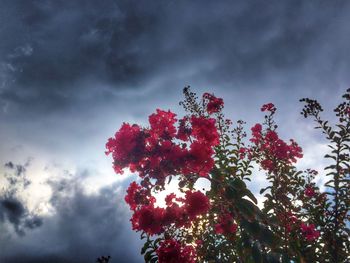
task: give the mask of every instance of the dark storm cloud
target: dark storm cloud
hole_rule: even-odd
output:
[[[23,145],[44,159],[49,156],[59,163],[68,160],[74,163],[79,161],[93,170],[103,154],[106,138],[115,132],[118,122],[147,120],[146,116],[157,107],[169,108],[169,100],[176,101],[173,95],[180,96],[182,87],[189,84],[200,94],[199,89],[208,89],[225,98],[225,109],[248,121],[257,117],[251,108],[269,98],[280,105],[296,109],[295,103],[299,97],[309,96],[311,92],[326,101],[337,92],[330,89],[350,82],[350,26],[350,1],[273,1],[217,1],[201,0],[189,1],[107,0],[103,1],[89,0],[66,1],[62,0],[36,0],[32,1],[2,0],[0,11],[0,119],[0,136],[5,142]],[[15,196],[0,199],[0,231],[25,231],[26,235],[0,235],[0,262],[14,263],[47,262],[92,262],[99,256],[111,254],[113,262],[141,262],[139,235],[131,231],[128,212],[123,201],[123,195],[116,185],[102,189],[97,194],[87,194],[82,188],[85,178],[94,173],[88,169],[86,174],[74,175],[75,179],[51,181],[53,214],[36,220],[29,216],[24,202]],[[25,187],[25,181],[19,179],[26,173],[26,166],[8,162],[6,166],[12,193],[18,193],[16,186]],[[302,130],[288,125],[288,132]],[[282,115],[294,126],[295,119]],[[0,153],[7,157],[6,147]],[[23,154],[21,149],[15,154]],[[292,107],[289,102],[294,99]]]
[[[334,79],[349,69],[349,54],[346,49],[350,43],[345,26],[349,18],[350,3],[346,1],[224,1],[101,1],[83,0],[85,1],[3,1],[1,13],[1,35],[0,54],[2,61],[3,88],[0,95],[3,102],[18,105],[27,110],[56,110],[65,108],[74,103],[81,103],[80,98],[89,93],[98,94],[93,99],[107,100],[114,90],[130,88],[142,88],[165,74],[172,74],[174,78],[193,71],[190,75],[179,81],[185,85],[190,81],[201,80],[217,85],[243,83],[255,83],[277,72],[298,71],[307,65],[307,72],[302,70],[302,74],[308,74],[325,73],[328,78]],[[328,63],[317,70],[313,68],[323,62]],[[171,85],[163,88],[179,88]],[[297,74],[288,77],[301,77]]]
[[[42,219],[33,213],[30,212],[23,202],[23,201],[18,198],[18,194],[28,187],[31,182],[27,179],[26,174],[26,170],[30,163],[30,159],[24,164],[15,164],[12,162],[7,162],[4,166],[10,171],[5,172],[4,177],[7,180],[8,186],[0,192],[0,223],[4,223],[8,222],[14,229],[16,234],[19,236],[25,236],[26,230],[30,230],[41,226],[43,222]]]
[[[81,179],[85,176],[75,175],[70,177],[61,179],[54,181],[49,181],[52,191],[52,196],[50,202],[54,210],[54,214],[43,218],[43,222],[42,226],[28,233],[22,237],[13,237],[6,240],[6,250],[1,250],[0,255],[0,261],[11,263],[51,262],[54,263],[63,262],[67,263],[71,262],[78,263],[95,262],[96,258],[105,255],[109,255],[112,257],[111,262],[127,263],[142,262],[139,252],[140,244],[138,234],[132,233],[128,219],[129,215],[127,208],[121,200],[123,200],[123,195],[120,191],[120,185],[114,185],[103,188],[96,194],[86,194],[82,187],[83,183]],[[19,214],[23,212],[18,209],[13,212]]]
[[[91,81],[97,81],[97,84],[130,85],[136,84],[151,68],[148,59],[143,55],[145,47],[152,42],[152,37],[147,33],[154,23],[156,10],[144,13],[140,10],[150,5],[145,3],[136,5],[136,10],[131,9],[132,5],[126,1],[119,3],[112,1],[105,1],[101,4],[94,1],[75,1],[69,3],[65,1],[17,1],[7,3],[3,9],[2,19],[6,20],[2,32],[6,39],[1,48],[7,70],[14,83],[7,86],[3,91],[1,97],[6,101],[17,103],[29,108],[36,107],[35,103],[40,101],[41,106],[54,109],[66,106],[78,96],[87,91],[85,87]],[[4,12],[12,14],[7,16]]]
[[[0,196],[0,223],[3,223],[7,221],[13,226],[15,231],[17,235],[21,236],[25,235],[27,229],[28,230],[34,229],[41,226],[43,223],[43,219],[35,215],[30,214],[21,201],[14,197],[4,196]]]

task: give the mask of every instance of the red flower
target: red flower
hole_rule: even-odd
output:
[[[237,231],[237,224],[234,223],[232,215],[228,213],[225,213],[219,217],[219,223],[215,225],[215,231],[217,234],[221,234],[225,235],[229,234],[234,233]]]
[[[269,130],[266,134],[265,136],[265,140],[272,142],[274,142],[278,140],[279,139],[277,133],[274,131]]]
[[[262,132],[262,127],[260,124],[256,124],[255,126],[251,128],[252,132],[252,138],[249,140],[254,143],[258,152],[256,152],[256,156],[262,157],[264,158],[260,158],[260,161],[262,168],[271,172],[276,169],[275,165],[279,163],[279,161],[289,164],[297,161],[297,158],[302,158],[302,150],[295,141],[291,140],[291,144],[288,144],[278,137],[278,134],[274,131],[268,130],[265,135]]]
[[[302,158],[303,156],[302,152],[302,148],[292,139],[289,141],[291,142],[289,146],[290,158],[292,162],[296,162],[296,158]],[[315,171],[316,173],[318,172],[316,171]]]
[[[154,197],[147,193],[147,190],[142,188],[142,187],[135,182],[132,182],[127,190],[127,195],[125,196],[125,200],[129,205],[131,210],[135,210],[139,205],[145,205],[154,204],[156,200],[155,199]]]
[[[169,225],[174,223],[176,227],[190,227],[191,223],[190,218],[189,220],[188,214],[184,206],[179,206],[179,205],[175,203],[166,208],[162,224],[165,225],[163,226]]]
[[[204,98],[207,102],[207,107],[206,109],[209,114],[215,113],[220,111],[223,107],[224,103],[222,98],[218,98],[213,95],[212,95],[208,93],[204,93],[203,96],[203,100]]]
[[[198,247],[202,246],[204,242],[202,242],[204,241],[199,239],[195,241],[195,242]]]
[[[254,125],[251,129],[251,130],[253,134],[256,133],[261,133],[262,129],[262,125],[258,123]]]
[[[156,251],[158,258],[158,262],[161,263],[195,263],[196,254],[195,249],[191,246],[188,245],[184,246],[178,241],[174,239],[169,239],[162,241]]]
[[[294,229],[296,225],[296,223],[300,220],[291,212],[287,212],[285,213],[281,213],[279,216],[279,218],[284,226],[287,233],[291,232],[293,228]]]
[[[169,193],[171,194],[168,194],[165,198],[166,205],[169,206],[173,203],[173,199],[177,198],[175,197],[177,196],[173,193]]]
[[[261,108],[261,111],[268,111],[272,113],[274,113],[276,110],[275,106],[273,105],[275,104],[269,103],[268,104],[264,104]]]
[[[308,241],[312,241],[318,238],[320,235],[319,231],[315,230],[315,228],[314,224],[307,225],[303,223],[301,223],[301,230],[304,236]]]
[[[176,134],[176,129],[174,125],[176,122],[175,114],[170,111],[165,111],[158,109],[157,108],[157,112],[149,116],[149,121],[151,128],[151,135],[155,137],[156,138],[160,137],[163,138],[173,138]]]
[[[151,205],[147,206],[143,206],[138,210],[136,210],[131,219],[133,230],[140,231],[144,231],[150,235],[159,234],[163,231],[163,227],[162,223],[164,215],[164,209],[162,208],[156,207],[156,208]]]
[[[251,137],[250,141],[256,144],[258,144],[261,140],[262,136],[261,131],[262,133],[262,125],[257,123],[258,124],[256,124],[251,128],[252,134],[252,139]]]
[[[192,173],[196,173],[200,175],[201,176],[206,177],[213,167],[214,165],[214,161],[212,157],[214,153],[213,149],[207,145],[196,142],[193,142],[190,147],[189,155],[187,159],[186,166],[183,167],[183,173],[185,174]]]
[[[240,159],[244,159],[245,156],[248,151],[248,149],[247,149],[243,147],[239,149],[239,157]]]
[[[315,195],[315,191],[313,187],[311,186],[307,186],[305,189],[304,194],[309,197],[313,197]]]
[[[210,207],[210,205],[208,197],[201,192],[199,191],[194,192],[188,191],[186,192],[185,201],[185,207],[188,214],[191,219],[194,219],[196,216],[207,213]]]
[[[275,170],[275,165],[273,161],[271,160],[263,160],[262,162],[261,160],[261,165],[263,169],[268,171],[271,172],[274,170]]]
[[[122,127],[119,130],[115,135],[114,138],[109,138],[109,139],[106,145],[107,150],[106,153],[108,156],[111,152],[114,160],[114,168],[116,172],[121,174],[123,173],[122,169],[138,162],[142,157],[144,153],[145,148],[144,135],[139,126],[135,124],[131,126],[131,125],[127,123],[123,123]]]
[[[190,122],[191,120],[192,130],[192,136],[198,140],[198,142],[207,144],[211,146],[215,146],[219,144],[220,143],[219,139],[219,135],[217,129],[215,125],[216,122],[215,119],[211,118],[200,117],[192,116]]]

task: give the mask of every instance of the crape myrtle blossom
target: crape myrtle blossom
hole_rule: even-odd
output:
[[[193,246],[187,245],[182,245],[179,241],[172,239],[166,239],[160,243],[160,245],[156,251],[158,258],[158,262],[161,263],[195,263],[196,254],[195,250]]]
[[[132,215],[130,220],[133,230],[140,233],[145,242],[141,252],[147,262],[174,263],[219,262],[261,262],[260,258],[268,258],[276,262],[283,257],[286,262],[316,262],[322,254],[317,248],[317,243],[323,236],[322,220],[331,216],[326,209],[326,194],[319,193],[319,189],[311,180],[317,172],[313,170],[298,171],[294,164],[303,156],[301,147],[292,139],[287,142],[280,138],[273,118],[277,108],[271,103],[264,104],[260,110],[266,114],[264,122],[255,124],[251,129],[251,137],[247,138],[243,121],[237,121],[237,127],[232,121],[225,118],[222,111],[224,106],[223,100],[209,93],[204,93],[200,99],[188,88],[184,88],[185,99],[180,103],[188,114],[179,118],[171,111],[158,109],[148,117],[149,125],[144,127],[134,124],[124,123],[106,145],[106,154],[112,156],[114,170],[121,175],[124,169],[129,169],[139,177],[137,181],[132,182],[126,191],[125,202],[129,205]],[[269,186],[260,190],[260,194],[265,193],[264,209],[257,207],[257,200],[244,181],[254,179],[252,163],[266,171]],[[179,192],[166,194],[164,206],[158,206],[155,196],[168,185],[174,176],[177,180]],[[199,178],[207,180],[210,185],[209,190],[199,190],[194,187]]]
[[[166,197],[166,208],[157,207],[155,206],[154,197],[147,198],[143,193],[147,192],[139,186],[134,181],[128,189],[125,199],[134,213],[131,219],[133,230],[139,231],[143,231],[151,235],[159,234],[165,231],[165,228],[169,227],[173,224],[179,227],[189,227],[194,219],[195,220],[199,216],[208,212],[210,208],[210,203],[208,197],[200,191],[187,191],[184,198],[177,198],[173,192]]]
[[[204,93],[203,96],[204,101],[207,103],[206,106],[206,111],[210,114],[216,113],[220,111],[222,108],[224,104],[223,100],[222,98],[218,98],[213,95],[208,93]]]
[[[153,205],[156,201],[155,197],[149,194],[149,190],[146,189],[142,187],[135,182],[132,182],[127,190],[127,195],[125,196],[125,200],[127,204],[129,204],[131,210],[136,210],[137,206],[148,205]]]
[[[302,158],[303,156],[301,147],[293,140],[291,139],[288,145],[284,140],[280,139],[276,131],[270,130],[263,131],[261,124],[256,124],[251,128],[252,134],[252,138],[249,140],[253,143],[252,150],[255,153],[256,157],[259,157],[262,168],[270,172],[272,172],[278,168],[276,166],[277,162],[283,162],[287,164],[291,164],[296,162],[298,158]]]
[[[302,223],[301,224],[301,229],[302,233],[307,240],[308,241],[312,241],[318,238],[320,235],[319,231],[316,230],[314,224],[309,224],[309,225]]]
[[[306,187],[304,192],[307,197],[313,197],[315,195],[315,191],[313,187],[312,186],[308,186]]]
[[[189,115],[184,117],[178,121],[175,113],[158,109],[149,116],[149,127],[142,127],[136,124],[123,123],[121,127],[106,144],[106,155],[112,154],[113,160],[113,166],[116,173],[123,174],[123,169],[128,168],[142,178],[140,184],[132,182],[127,190],[125,200],[133,213],[131,220],[133,230],[142,232],[152,236],[161,234],[173,227],[189,228],[198,217],[207,214],[210,208],[209,198],[203,192],[187,190],[184,197],[178,197],[172,193],[166,197],[166,207],[156,207],[156,200],[151,193],[158,187],[164,187],[166,178],[179,175],[185,179],[194,177],[207,177],[214,166],[214,147],[218,145],[220,141],[215,119],[208,117],[211,113],[218,112],[223,108],[223,100],[212,95],[205,97],[207,101],[208,116]],[[159,262],[194,262],[195,252],[191,246],[182,246],[179,241],[173,239],[163,241],[157,251]]]
[[[150,128],[142,128],[136,124],[132,125],[125,122],[115,136],[109,139],[106,145],[107,150],[105,154],[112,154],[114,162],[114,168],[117,173],[123,173],[123,168],[129,168],[133,172],[138,172],[141,178],[149,177],[157,180],[160,185],[164,184],[166,176],[181,174],[197,174],[206,177],[214,165],[213,156],[214,152],[213,147],[219,144],[219,135],[216,127],[215,119],[210,118],[193,116],[188,119],[181,119],[178,129],[174,126],[177,123],[176,114],[169,111],[158,110],[149,117]],[[185,127],[186,123],[190,128]]]
[[[145,152],[145,134],[137,124],[131,125],[125,122],[119,130],[115,135],[114,138],[109,138],[106,147],[106,154],[112,154],[114,161],[114,169],[116,173],[123,174],[123,168],[128,167],[133,168],[140,160],[141,162],[142,157]]]
[[[234,223],[234,220],[231,214],[229,213],[224,213],[219,217],[218,222],[215,226],[215,232],[218,234],[228,235],[236,232],[237,230],[237,224]]]
[[[291,212],[284,212],[286,213],[281,213],[279,216],[279,220],[281,221],[283,226],[284,226],[286,233],[288,233],[288,234],[292,232],[292,230],[296,230],[297,227],[300,220]]]
[[[265,111],[269,112],[274,113],[276,112],[276,108],[274,104],[272,103],[267,103],[269,104],[265,104],[261,107],[261,111],[265,112]]]
[[[208,197],[201,192],[199,191],[192,192],[190,191],[186,191],[185,204],[185,208],[190,218],[194,218],[198,215],[206,213],[209,209],[210,205]]]

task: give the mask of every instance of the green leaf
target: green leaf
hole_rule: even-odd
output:
[[[257,242],[256,241],[253,245],[252,250],[252,256],[254,260],[255,263],[261,263],[262,261],[262,253],[260,248],[260,244]]]
[[[248,235],[244,232],[243,232],[241,236],[241,240],[243,248],[250,248],[251,246],[251,242]]]
[[[264,225],[261,229],[260,234],[260,238],[259,240],[264,243],[270,247],[272,247],[277,243],[277,239],[273,232],[266,227]]]
[[[282,263],[290,263],[291,261],[288,255],[289,254],[283,253],[282,256]]]
[[[242,219],[241,225],[249,234],[250,235],[255,237],[259,235],[260,231],[260,224],[256,221],[250,222],[244,219]]]
[[[236,178],[230,182],[230,186],[237,190],[238,191],[242,191],[247,188],[246,185],[243,180],[239,179],[240,178]]]
[[[238,191],[236,190],[232,187],[227,187],[225,193],[226,197],[229,199],[238,199],[236,198],[240,197]]]
[[[260,190],[260,194],[262,194],[267,190],[271,188],[271,186],[265,188],[263,188]]]
[[[144,245],[141,250],[141,254],[142,256],[145,252],[146,253],[147,250],[150,246],[150,241],[147,241]]]
[[[240,200],[236,202],[236,206],[241,213],[243,217],[244,217],[249,220],[251,220],[255,217],[256,213],[256,211],[257,207],[251,202],[245,199],[240,199]]]
[[[279,255],[278,255],[274,253],[273,254],[271,253],[267,255],[267,262],[270,263],[280,263]]]
[[[157,238],[154,242],[155,247],[162,239],[163,238]]]
[[[336,160],[336,157],[328,154],[327,154],[323,157],[326,158],[332,158],[330,159]]]
[[[146,263],[147,262],[148,262],[152,259],[153,255],[152,255],[154,251],[150,251],[146,253],[144,257]]]
[[[246,189],[244,193],[245,193],[245,195],[251,199],[256,205],[258,202],[256,198],[253,194],[249,189]]]

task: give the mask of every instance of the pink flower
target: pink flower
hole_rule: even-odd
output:
[[[114,168],[116,172],[121,174],[123,173],[122,169],[139,162],[144,154],[145,149],[145,145],[144,134],[140,127],[136,124],[132,125],[124,123],[114,137],[109,139],[106,145],[106,154],[112,154],[114,161]]]
[[[319,231],[315,230],[315,228],[314,224],[307,225],[303,223],[301,223],[301,230],[304,236],[308,241],[312,241],[318,238],[320,235]]]
[[[266,111],[270,111],[268,112],[274,113],[276,110],[276,106],[275,108],[274,104],[270,103],[266,104],[265,104],[261,107],[261,111],[265,112]]]
[[[212,95],[208,93],[204,93],[203,95],[203,99],[207,100],[207,107],[206,109],[209,114],[215,113],[220,111],[223,107],[224,103],[222,98],[218,98],[213,95]]]
[[[304,191],[304,194],[309,197],[313,197],[315,195],[315,191],[313,187],[311,186],[307,186]]]
[[[146,189],[143,188],[135,182],[132,182],[127,190],[127,195],[125,196],[125,200],[129,205],[131,210],[135,210],[138,206],[143,205],[145,205],[154,204],[156,200],[153,196],[149,195]]]
[[[209,198],[201,192],[199,191],[192,192],[187,190],[185,198],[185,207],[188,214],[190,218],[194,218],[199,215],[204,214],[208,212],[210,207]]]
[[[150,206],[144,206],[140,208],[142,209],[136,210],[131,219],[133,230],[140,231],[144,231],[150,235],[159,234],[164,231],[162,223],[164,215],[164,209],[162,208],[157,207],[153,207],[153,205],[148,205]]]
[[[215,125],[216,121],[215,119],[211,118],[200,117],[192,116],[190,120],[191,121],[192,129],[192,136],[197,139],[199,143],[203,143],[207,144],[211,146],[215,146],[219,144],[220,143],[219,139],[219,135],[217,129]]]
[[[163,241],[162,241],[156,251],[158,258],[158,262],[161,263],[195,263],[196,253],[195,249],[192,246],[188,245],[183,245],[178,241],[174,239],[167,239]]]
[[[176,129],[174,125],[176,122],[176,114],[172,113],[169,109],[169,111],[165,111],[158,109],[157,108],[157,112],[149,116],[149,121],[151,128],[151,135],[155,137],[156,138],[160,137],[165,138],[173,138],[176,134]]]
[[[237,224],[235,224],[233,218],[231,214],[227,213],[225,213],[219,217],[219,221],[218,224],[215,225],[215,231],[217,234],[221,234],[225,235],[235,233],[237,230]]]

